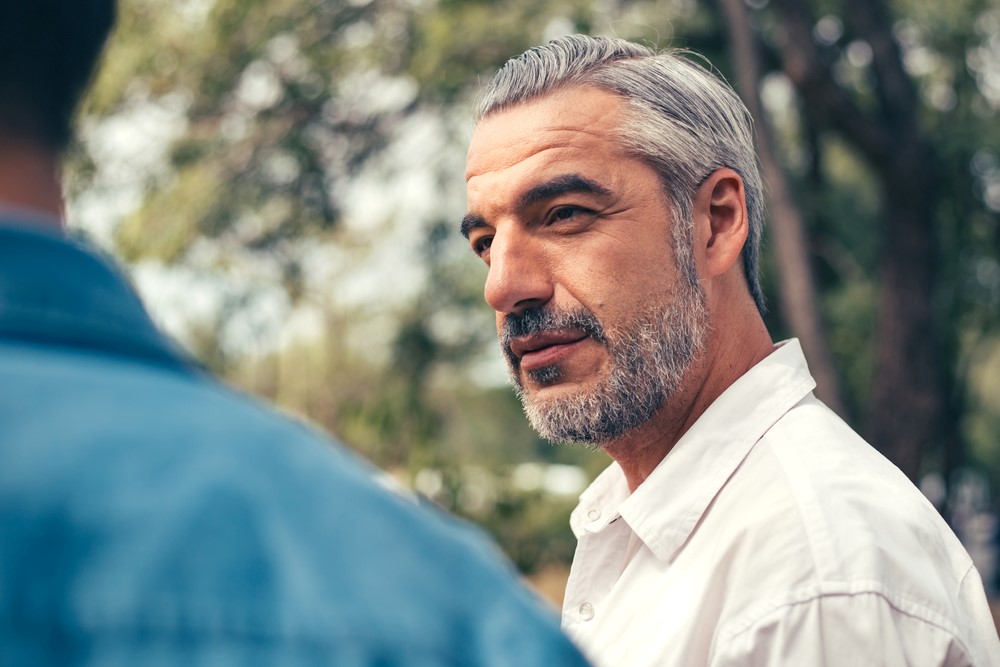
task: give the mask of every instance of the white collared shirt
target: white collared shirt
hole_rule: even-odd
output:
[[[784,343],[730,387],[709,408],[631,496],[620,467],[612,463],[583,494],[570,522],[579,541],[564,601],[563,626],[599,667],[773,665],[967,665],[1000,666],[1000,647],[980,578],[965,550],[931,504],[904,475],[812,395],[814,385],[797,340]]]

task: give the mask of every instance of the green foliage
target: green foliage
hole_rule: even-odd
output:
[[[158,102],[167,96],[181,96],[187,129],[171,148],[169,177],[149,184],[153,193],[121,229],[119,243],[131,259],[154,257],[177,263],[200,238],[230,239],[252,252],[281,254],[292,240],[323,234],[339,222],[339,203],[335,193],[342,179],[353,173],[388,141],[388,129],[408,108],[410,99],[395,100],[388,108],[365,102],[357,93],[396,74],[392,67],[382,67],[378,46],[410,10],[388,2],[353,3],[288,0],[219,0],[213,3],[188,3],[189,11],[176,12],[169,2],[124,2],[120,29],[108,54],[109,66],[98,82],[89,112],[101,115],[118,112],[138,103]],[[180,212],[186,221],[169,232],[163,231]],[[203,17],[189,7],[205,5],[211,8]],[[158,29],[151,40],[150,25]]]
[[[970,443],[970,458],[974,464],[990,473],[993,489],[1000,488],[1000,468],[996,465],[1000,458],[1000,440],[997,436],[1000,431],[1000,342],[994,338],[990,346],[983,345],[979,348],[982,352],[975,361],[970,372],[970,382],[973,386],[971,392],[975,403],[965,416],[965,427]]]
[[[609,461],[603,454],[545,444],[528,427],[510,390],[498,387],[492,315],[482,301],[483,272],[454,231],[463,206],[461,173],[472,100],[480,83],[510,56],[566,30],[612,34],[659,46],[684,46],[701,51],[732,80],[717,5],[693,0],[626,1],[436,0],[123,0],[120,25],[84,114],[86,128],[100,127],[153,107],[178,117],[180,130],[164,149],[161,164],[133,173],[143,190],[140,203],[116,225],[115,244],[126,260],[216,271],[221,279],[249,271],[282,284],[293,308],[313,308],[324,318],[320,334],[260,352],[224,341],[225,324],[248,299],[235,299],[211,321],[191,322],[184,340],[211,367],[235,383],[319,424],[410,484],[424,480],[438,503],[486,525],[525,572],[570,559],[573,541],[565,522],[573,499],[514,485],[512,471],[525,462],[579,466],[590,479]],[[921,115],[941,163],[939,319],[964,412],[960,415],[972,459],[1000,474],[1000,409],[993,370],[1000,343],[1000,193],[1000,129],[996,99],[985,95],[987,83],[997,89],[995,40],[1000,13],[988,0],[899,0],[891,5],[922,101]],[[810,247],[834,355],[844,375],[855,414],[864,414],[870,384],[878,253],[888,239],[877,236],[879,201],[872,174],[856,152],[816,128],[794,95],[773,112],[780,150],[809,224]],[[419,169],[430,174],[432,212],[415,212],[403,202],[377,224],[362,224],[351,211],[363,177],[375,174],[385,184],[372,198],[394,201],[406,184],[392,149],[429,126],[435,131],[416,150],[428,156]],[[871,105],[879,83],[859,52],[849,16],[834,17],[843,29],[826,51],[859,106]],[[394,244],[422,269],[415,289],[393,267],[361,303],[340,298],[344,282]],[[102,169],[95,145],[84,142],[72,161],[78,197],[93,189]],[[768,47],[763,62],[773,75],[779,66],[772,49],[783,28],[768,8],[753,13],[754,28]],[[334,267],[331,278],[315,278],[316,254]],[[835,14],[842,3],[816,0],[816,16]],[[785,328],[777,308],[767,322],[778,335]],[[774,271],[765,260],[765,279],[773,289]]]
[[[518,568],[525,574],[532,574],[554,565],[571,563],[577,540],[569,528],[569,515],[576,503],[575,499],[554,499],[537,492],[519,492],[508,488],[497,500],[488,513],[481,513],[470,516],[492,533]]]
[[[553,20],[562,18],[572,30],[585,31],[591,22],[593,12],[588,3],[577,0],[560,0],[542,3],[525,0],[505,0],[501,2],[486,2],[482,0],[452,0],[438,3],[435,11],[424,12],[417,18],[408,58],[408,70],[420,84],[426,98],[432,102],[447,104],[460,100],[469,92],[470,83],[479,75],[488,75],[510,57],[539,43],[545,29]]]

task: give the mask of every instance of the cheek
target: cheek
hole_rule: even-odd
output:
[[[615,300],[614,295],[618,283],[607,272],[592,261],[580,259],[574,266],[564,267],[555,282],[552,301],[548,304],[562,313],[582,308],[602,320],[602,315]]]
[[[591,302],[594,313],[607,326],[616,328],[635,319],[639,313],[646,312],[658,305],[670,302],[674,291],[671,271],[661,260],[637,263],[626,266],[620,266],[594,278],[601,289],[592,293],[593,300]]]
[[[641,295],[656,292],[664,274],[662,264],[651,262],[634,254],[630,256],[605,255],[594,262],[589,263],[581,273],[580,284],[592,308],[606,310],[619,310],[623,304],[644,300]]]

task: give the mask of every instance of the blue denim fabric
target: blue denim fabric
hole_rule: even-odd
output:
[[[558,630],[557,620],[517,583],[511,569],[476,530],[382,489],[373,479],[374,471],[341,447],[226,388],[191,366],[158,334],[135,295],[109,264],[61,238],[0,225],[0,665],[299,665],[384,666],[479,665],[583,665],[583,659]]]

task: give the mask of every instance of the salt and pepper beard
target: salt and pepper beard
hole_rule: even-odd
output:
[[[543,438],[555,442],[575,442],[600,446],[647,422],[679,389],[683,376],[702,350],[708,329],[708,318],[704,293],[697,281],[680,276],[674,286],[674,297],[639,311],[633,319],[612,330],[606,330],[593,313],[582,307],[562,312],[549,308],[536,308],[505,316],[499,335],[501,348],[507,361],[512,382],[530,423]],[[545,400],[536,400],[525,391],[520,375],[519,359],[512,353],[511,342],[515,337],[545,332],[578,330],[605,346],[610,356],[608,376],[591,388]],[[557,364],[528,372],[531,381],[550,386],[559,380],[561,373]]]

